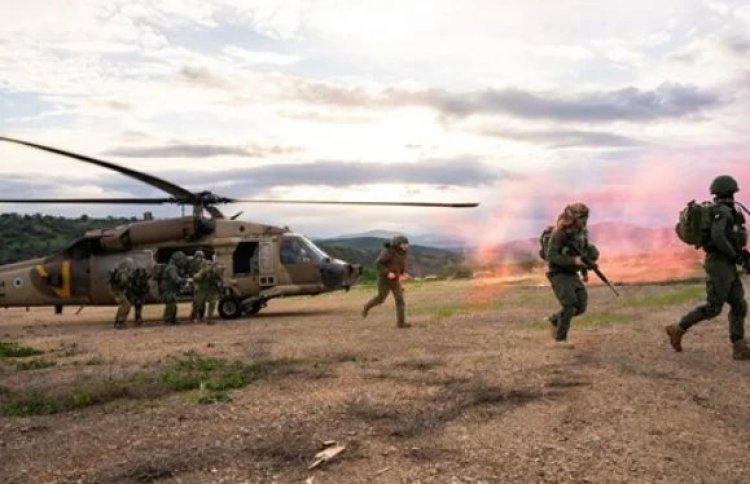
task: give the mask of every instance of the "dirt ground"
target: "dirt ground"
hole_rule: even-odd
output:
[[[258,317],[209,325],[186,323],[167,328],[156,321],[160,307],[148,308],[145,326],[116,332],[111,326],[112,308],[87,308],[77,317],[71,309],[56,317],[50,308],[0,310],[0,340],[46,351],[43,355],[0,359],[0,482],[311,482],[750,482],[750,362],[732,361],[725,314],[698,326],[686,336],[684,354],[670,351],[662,327],[702,300],[702,286],[686,284],[623,287],[618,300],[604,286],[591,287],[589,314],[573,321],[570,349],[554,348],[544,317],[557,307],[548,289],[466,281],[413,284],[406,293],[412,329],[396,330],[392,300],[363,320],[359,310],[373,289],[357,288],[348,293],[273,301]],[[247,377],[205,401],[206,387],[179,390],[167,386],[164,370],[187,358],[208,358],[239,366]],[[32,394],[71,404],[46,415],[16,416],[19,403]],[[326,440],[347,446],[337,458],[313,470],[307,469]],[[24,369],[21,362],[42,361],[40,368]],[[115,384],[117,393],[101,391]]]

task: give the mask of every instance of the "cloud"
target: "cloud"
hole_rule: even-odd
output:
[[[269,192],[278,187],[317,186],[340,188],[394,183],[415,186],[450,187],[471,187],[486,186],[501,180],[515,180],[521,178],[517,174],[485,164],[470,157],[466,156],[452,159],[428,159],[413,163],[370,163],[351,161],[320,161],[309,163],[267,165],[256,167],[218,171],[187,171],[151,172],[156,176],[171,181],[192,191],[209,190],[221,195],[237,197],[256,195]],[[88,187],[85,196],[159,196],[164,195],[151,187],[126,177],[112,174],[88,178],[84,180],[66,180],[59,177],[29,176],[7,176],[0,183],[0,191],[6,198],[18,198],[72,196],[83,186]]]
[[[251,145],[242,147],[204,144],[172,144],[174,145],[143,147],[118,147],[105,152],[106,155],[134,158],[205,158],[228,155],[257,158],[300,152],[303,148],[294,146],[267,146]]]
[[[467,156],[448,159],[429,159],[414,163],[370,163],[350,161],[318,161],[311,163],[267,165],[253,168],[229,170],[221,172],[180,174],[172,177],[177,183],[210,189],[222,193],[226,190],[235,196],[267,191],[277,187],[304,186],[348,187],[390,183],[410,185],[451,186],[474,187],[490,184],[502,179],[516,179],[518,175],[503,169],[492,167]]]
[[[287,85],[289,96],[306,102],[345,107],[388,107],[423,106],[432,108],[447,116],[464,117],[475,115],[507,115],[522,119],[538,119],[571,122],[648,121],[669,118],[678,118],[696,114],[721,104],[721,100],[718,94],[693,85],[665,82],[653,89],[647,90],[630,87],[605,91],[595,91],[573,94],[558,92],[535,92],[516,88],[490,89],[462,92],[453,92],[440,88],[413,90],[391,88],[372,94],[360,88],[339,87],[333,84],[299,79]]]
[[[565,129],[554,129],[530,131],[511,128],[493,129],[486,128],[475,130],[477,134],[501,139],[522,141],[541,144],[550,148],[598,147],[632,147],[644,144],[636,139],[626,136],[608,132]]]

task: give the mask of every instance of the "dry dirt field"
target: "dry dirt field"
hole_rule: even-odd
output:
[[[618,300],[604,286],[591,287],[589,314],[573,321],[570,349],[554,348],[544,318],[556,305],[548,288],[498,285],[466,281],[412,284],[406,293],[412,329],[395,329],[392,300],[363,320],[358,311],[373,289],[357,288],[348,293],[274,301],[257,317],[209,326],[186,323],[170,328],[157,324],[158,306],[147,309],[150,320],[142,327],[119,332],[111,328],[112,308],[87,308],[77,317],[69,307],[63,316],[53,316],[51,308],[0,310],[0,341],[45,351],[35,356],[0,358],[0,482],[308,482],[312,483],[397,482],[750,482],[750,363],[732,361],[725,314],[686,335],[684,354],[671,352],[662,328],[703,298],[700,284],[627,286]],[[347,447],[338,457],[314,470],[307,469],[328,440]]]

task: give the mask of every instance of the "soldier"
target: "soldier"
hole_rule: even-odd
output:
[[[739,360],[750,360],[750,351],[744,338],[744,322],[747,312],[747,304],[744,297],[744,290],[736,265],[748,265],[748,252],[745,248],[747,241],[747,233],[744,216],[736,207],[733,195],[740,190],[736,181],[732,176],[723,175],[714,179],[710,186],[710,191],[714,198],[714,204],[711,209],[712,219],[708,240],[702,247],[706,253],[704,265],[707,276],[706,286],[707,302],[683,316],[678,324],[665,327],[673,350],[682,352],[682,338],[688,329],[699,322],[713,318],[719,315],[725,302],[729,304],[729,334],[733,349],[733,358]]]
[[[207,264],[203,250],[197,250],[189,262],[188,271],[188,277],[192,279],[193,283],[193,301],[191,310],[190,321],[194,322],[196,318],[202,321],[205,313],[205,301],[202,293],[199,293],[196,283],[195,277]]]
[[[222,264],[215,262],[207,262],[199,272],[194,277],[195,288],[194,297],[194,313],[202,322],[204,313],[206,316],[207,324],[213,324],[213,316],[217,302],[221,296],[223,288],[222,282],[223,278],[224,268]],[[196,304],[200,304],[196,311]]]
[[[188,272],[188,276],[192,277],[202,269],[206,261],[205,255],[202,250],[197,250],[189,261]]]
[[[177,298],[181,289],[187,280],[180,275],[180,267],[185,267],[186,257],[182,251],[178,251],[173,253],[168,264],[164,268],[159,283],[159,287],[161,298],[165,305],[163,319],[169,325],[175,325],[177,313]]]
[[[406,278],[406,263],[408,254],[409,240],[403,236],[395,236],[390,243],[386,243],[375,263],[378,274],[378,294],[364,305],[361,317],[366,318],[370,309],[383,303],[391,291],[394,296],[397,313],[397,328],[409,328],[411,326],[405,322],[405,303],[401,281]]]
[[[559,216],[556,224],[549,237],[545,252],[545,258],[548,262],[548,270],[547,275],[555,295],[561,306],[561,310],[547,318],[552,326],[552,334],[556,342],[561,345],[567,344],[567,336],[572,318],[585,312],[587,308],[587,293],[579,272],[586,281],[585,265],[582,256],[591,261],[596,261],[599,256],[599,252],[595,246],[589,242],[586,228],[589,212],[588,207],[582,203],[575,203],[567,206]]]
[[[142,323],[142,309],[148,296],[149,290],[149,283],[150,275],[148,269],[144,267],[137,267],[132,272],[128,280],[127,297],[134,307],[135,313],[135,322],[139,327]]]
[[[115,329],[122,329],[126,328],[126,322],[131,306],[127,296],[128,281],[132,270],[133,260],[129,258],[125,258],[119,263],[115,269],[110,272],[109,281],[109,289],[118,306],[114,323]]]

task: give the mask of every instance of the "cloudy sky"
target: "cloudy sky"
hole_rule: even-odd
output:
[[[195,190],[209,189],[222,195],[251,198],[413,201],[479,201],[481,208],[467,211],[416,209],[236,205],[222,209],[229,215],[244,210],[243,218],[289,226],[310,235],[329,235],[379,229],[441,233],[491,241],[536,235],[565,203],[579,200],[591,204],[593,221],[623,221],[652,226],[674,225],[675,212],[689,199],[706,197],[711,177],[726,172],[736,174],[742,186],[750,186],[746,128],[750,122],[750,3],[701,0],[562,1],[448,0],[380,1],[140,0],[0,0],[0,133],[87,154],[145,171]],[[0,147],[0,197],[162,196],[136,181],[73,161],[3,143]],[[160,216],[178,215],[179,208],[28,206],[3,205],[2,211],[26,211],[68,215],[139,214],[148,208]]]

